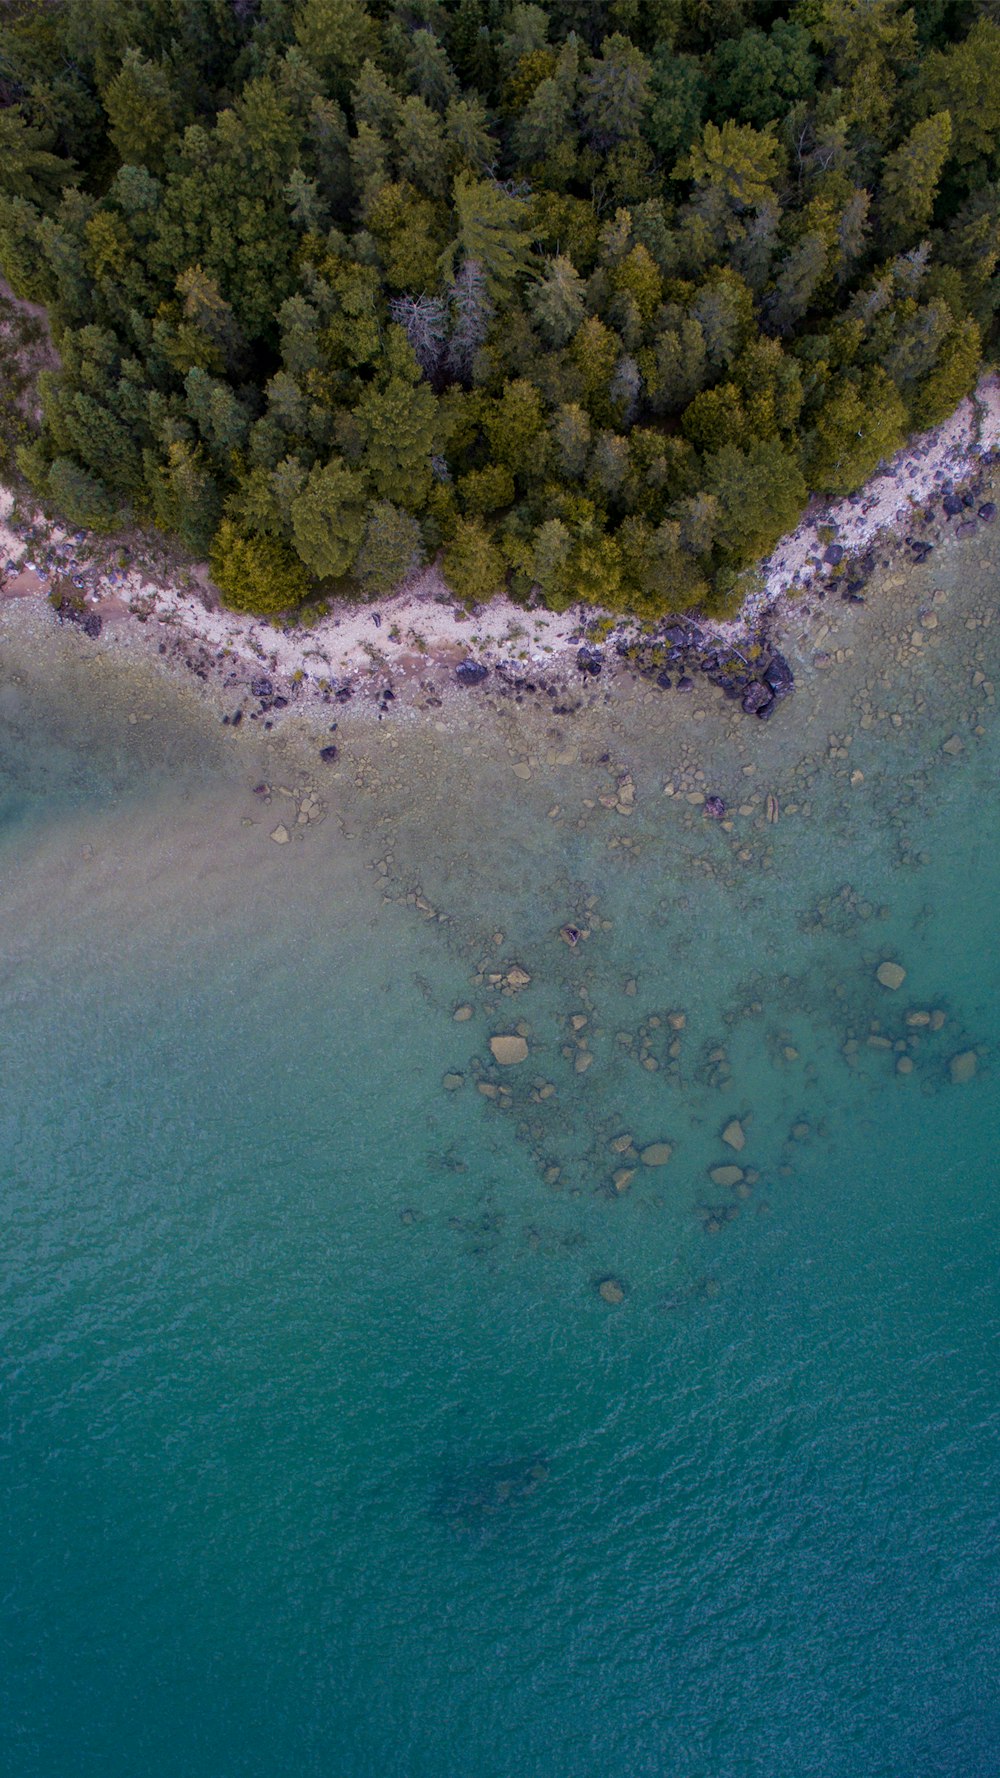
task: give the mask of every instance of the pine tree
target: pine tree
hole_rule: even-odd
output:
[[[422,97],[411,95],[399,107],[395,132],[398,163],[402,177],[432,198],[441,197],[447,188],[448,155],[441,120]]]
[[[832,385],[819,410],[808,446],[807,463],[810,485],[815,491],[844,496],[872,475],[881,460],[891,455],[901,444],[906,420],[905,407],[893,383],[881,368],[876,367],[863,379],[844,376]]]
[[[545,261],[538,280],[528,287],[526,295],[527,304],[546,343],[557,347],[567,344],[584,319],[586,310],[584,282],[570,259],[562,254]]]
[[[159,172],[165,167],[169,147],[175,135],[180,107],[168,70],[161,64],[146,60],[137,49],[131,47],[126,50],[119,72],[104,91],[103,102],[109,120],[111,141],[121,160]]]
[[[627,37],[617,33],[603,40],[600,56],[592,61],[583,81],[582,108],[585,132],[596,148],[605,151],[638,134],[645,117],[651,94],[652,65]]]
[[[408,510],[419,511],[429,489],[432,477],[431,456],[434,449],[436,412],[433,393],[425,382],[416,383],[398,374],[390,377],[383,387],[370,386],[358,404],[357,415],[363,439],[365,472],[377,494]]]
[[[888,156],[883,166],[878,199],[880,215],[891,239],[899,244],[911,238],[929,224],[940,179],[951,146],[952,128],[950,113],[944,109],[917,123],[897,149]]]
[[[304,565],[286,545],[275,537],[241,534],[231,520],[224,518],[213,541],[210,562],[213,577],[227,605],[234,610],[261,615],[280,613],[300,603],[305,596],[308,583]]]
[[[442,567],[446,580],[458,597],[469,603],[477,603],[490,597],[500,590],[505,574],[504,558],[480,517],[463,517],[458,520],[452,537],[444,550]]]
[[[0,195],[30,202],[42,210],[55,207],[61,188],[73,180],[72,165],[49,151],[44,135],[30,126],[26,118],[14,107],[0,110]]]
[[[457,244],[466,261],[473,260],[481,267],[489,296],[501,299],[527,267],[530,257],[527,206],[522,199],[512,197],[492,182],[473,179],[467,172],[460,172],[454,181],[453,197],[457,226]]]
[[[304,54],[322,76],[337,92],[346,90],[366,59],[374,53],[379,38],[376,23],[360,0],[303,0],[295,18],[295,36]]]
[[[337,458],[314,466],[301,492],[291,504],[292,542],[299,558],[316,578],[339,578],[350,571],[361,543],[365,527],[365,487],[363,478]]]
[[[412,515],[389,502],[379,501],[369,507],[362,541],[352,572],[365,595],[371,597],[386,594],[394,590],[421,566],[423,555],[419,525]]]
[[[412,33],[407,49],[407,72],[410,85],[422,99],[439,111],[444,111],[448,104],[458,94],[458,82],[444,46],[432,30],[420,27]]]
[[[692,179],[696,189],[717,193],[732,212],[739,214],[760,208],[773,195],[773,183],[780,166],[780,150],[774,137],[767,131],[761,132],[727,118],[721,128],[710,122],[705,125],[701,137],[675,167],[674,177]]]

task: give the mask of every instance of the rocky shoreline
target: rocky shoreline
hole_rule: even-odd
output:
[[[946,535],[967,536],[997,516],[985,478],[1000,456],[1000,394],[991,377],[945,426],[912,443],[864,491],[809,517],[762,565],[760,582],[735,621],[721,624],[678,613],[648,625],[583,606],[563,614],[520,607],[501,597],[473,613],[457,604],[433,569],[378,606],[336,605],[313,626],[274,626],[223,610],[204,569],[157,560],[146,538],[115,542],[64,531],[35,512],[21,513],[9,489],[0,497],[0,598],[48,601],[57,620],[105,647],[137,647],[205,684],[222,700],[221,721],[236,728],[245,721],[269,730],[289,711],[309,711],[321,719],[353,699],[382,721],[390,712],[440,712],[456,696],[486,692],[491,701],[546,701],[552,716],[567,717],[617,681],[640,679],[665,694],[685,695],[707,682],[751,719],[769,721],[794,688],[794,670],[774,638],[794,606],[796,616],[822,612],[825,601],[862,605],[871,575],[897,561],[923,563]]]

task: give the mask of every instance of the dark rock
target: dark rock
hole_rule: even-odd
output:
[[[264,698],[271,697],[273,693],[273,682],[265,676],[261,676],[252,680],[250,688],[252,695],[257,698]]]
[[[961,521],[955,530],[958,537],[965,537],[973,535],[977,528],[977,521],[973,518]]]
[[[726,813],[726,804],[720,796],[712,794],[706,797],[703,807],[703,812],[706,817],[715,820],[722,820]]]
[[[672,682],[670,676],[664,671],[657,674],[656,683],[658,687],[665,690],[671,688]]]
[[[327,744],[319,750],[319,757],[325,763],[331,764],[336,762],[339,756],[339,750],[337,744]]]
[[[842,562],[845,552],[843,546],[834,542],[826,548],[823,560],[830,566],[837,566]]]
[[[756,714],[773,702],[774,694],[770,686],[759,681],[753,681],[747,688],[742,701],[742,709],[749,714]]]
[[[287,707],[288,699],[281,695],[276,695],[273,699],[273,708],[280,709]]]
[[[603,665],[603,656],[600,650],[589,645],[585,645],[579,649],[577,656],[577,666],[579,671],[586,675],[596,676],[600,675]]]
[[[103,620],[99,612],[91,611],[83,618],[81,627],[86,635],[92,639],[96,639],[101,633]]]
[[[777,707],[777,700],[773,700],[759,709],[755,713],[759,720],[769,720],[774,713]]]
[[[794,673],[784,656],[776,652],[765,670],[763,678],[768,689],[776,696],[786,695],[794,685]]]
[[[683,692],[691,692],[694,688],[694,682],[688,675],[682,675],[678,680],[676,690]]]
[[[467,658],[461,662],[456,669],[455,676],[459,683],[466,686],[474,686],[483,682],[488,674],[488,668],[482,663]]]
[[[991,523],[994,519],[996,515],[996,505],[992,502],[986,502],[978,508],[978,516],[983,523]]]
[[[965,508],[972,508],[975,504],[975,495],[971,492],[965,492],[962,497],[962,503]]]
[[[963,502],[960,496],[953,493],[947,493],[944,497],[942,503],[944,513],[948,516],[954,516],[963,510]]]

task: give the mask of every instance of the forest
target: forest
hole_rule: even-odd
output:
[[[457,596],[474,602],[501,588],[561,608],[580,600],[637,613],[734,610],[753,565],[796,522],[809,496],[850,494],[914,431],[943,420],[972,387],[993,346],[1000,293],[1000,4],[984,0],[496,0],[7,0],[0,11],[0,269],[18,298],[46,307],[60,363],[39,377],[41,425],[7,425],[0,471],[22,477],[45,508],[89,529],[155,526],[209,561],[223,597],[236,610],[275,614],[333,593],[378,597],[434,557]]]

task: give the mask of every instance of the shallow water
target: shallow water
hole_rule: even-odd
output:
[[[770,725],[731,717],[718,700],[609,696],[599,682],[573,719],[461,701],[434,725],[342,715],[338,766],[319,771],[314,740],[290,728],[270,742],[221,729],[209,706],[163,677],[7,613],[0,657],[0,976],[4,1515],[0,1770],[14,1778],[404,1773],[413,1778],[675,1774],[688,1778],[986,1778],[1000,1771],[996,1135],[998,1008],[994,593],[999,571],[991,533],[940,553],[861,611],[834,608],[818,665],[814,621],[789,624],[800,689]],[[520,1067],[496,1067],[488,1038],[522,1026],[531,1053]],[[673,1149],[656,1168],[612,1147],[623,1137]],[[732,830],[707,822],[693,796],[725,795]],[[908,972],[895,993],[874,979],[886,959]],[[973,1051],[976,1077],[954,1084],[951,1059]],[[719,1139],[734,1118],[746,1137],[738,1154]]]

